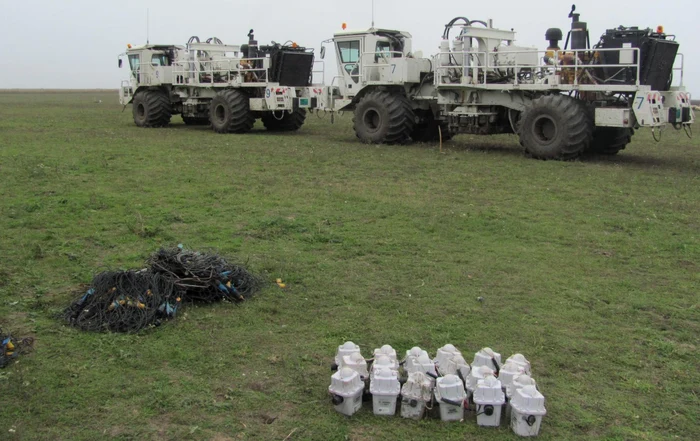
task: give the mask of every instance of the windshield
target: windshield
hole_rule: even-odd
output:
[[[358,39],[354,41],[338,42],[337,46],[339,51],[342,63],[355,63],[359,61],[360,51],[360,43]]]
[[[136,71],[139,69],[140,65],[140,57],[137,53],[133,55],[129,55],[128,57],[130,66],[132,71]]]

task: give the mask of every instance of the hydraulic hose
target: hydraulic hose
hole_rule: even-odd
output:
[[[454,17],[449,23],[445,25],[445,30],[444,30],[442,38],[445,39],[449,39],[449,34],[452,27],[454,26],[456,22],[460,20],[464,21],[465,25],[469,26],[471,22],[470,22],[468,18],[464,17]]]

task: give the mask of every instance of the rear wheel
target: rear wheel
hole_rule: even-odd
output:
[[[187,125],[209,125],[209,118],[207,117],[194,117],[182,116],[183,122]]]
[[[266,129],[270,131],[284,132],[285,131],[296,131],[304,124],[306,116],[306,109],[297,109],[290,113],[286,111],[284,111],[281,117],[277,112],[268,112],[263,115],[261,119]]]
[[[210,110],[210,119],[213,130],[219,133],[244,133],[250,131],[253,127],[256,119],[250,110],[249,101],[249,97],[241,91],[236,89],[228,89],[220,92],[212,99]]]
[[[576,158],[590,146],[592,135],[592,124],[583,103],[573,98],[558,94],[539,97],[534,100],[529,108],[524,111],[518,123],[518,134],[527,154],[539,159],[547,159],[568,160]]]
[[[133,100],[133,106],[132,111],[135,124],[140,127],[162,127],[169,124],[172,114],[172,107],[168,96],[165,92],[158,90],[146,90],[137,93]]]
[[[596,127],[593,133],[593,138],[590,149],[590,152],[607,155],[615,155],[621,150],[625,149],[626,145],[630,143],[634,130],[630,128],[602,127]]]
[[[402,143],[409,140],[414,127],[415,116],[408,100],[404,95],[394,92],[376,90],[369,92],[359,103],[355,108],[353,122],[356,135],[363,143]]]

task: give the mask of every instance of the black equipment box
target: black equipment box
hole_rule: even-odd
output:
[[[294,87],[305,87],[311,85],[311,79],[314,59],[314,55],[312,51],[303,48],[285,47],[271,47],[269,51],[271,65],[270,66],[270,77],[268,80],[274,82],[279,82],[281,86]]]
[[[620,27],[620,28],[607,30],[596,47],[608,49],[636,48],[640,50],[641,59],[639,76],[641,84],[651,86],[653,90],[668,91],[671,84],[673,68],[679,45],[677,41],[669,40],[665,34],[654,33],[649,29],[641,30],[635,27],[628,28]],[[602,75],[607,84],[635,84],[636,78],[636,68],[612,67],[604,67]],[[620,64],[620,51],[600,51],[600,64]],[[633,56],[633,63],[638,63],[636,50]]]

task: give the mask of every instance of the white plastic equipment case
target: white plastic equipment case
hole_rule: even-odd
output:
[[[463,403],[467,396],[465,391],[463,382],[456,375],[446,375],[445,377],[441,377],[436,380],[436,385],[434,394],[440,408],[440,416],[443,421],[461,421],[464,417],[464,408]]]
[[[353,353],[360,353],[360,347],[352,342],[348,341],[339,346],[335,356],[335,363],[339,368],[342,362],[342,357],[350,355]]]
[[[386,356],[394,363],[392,369],[397,370],[399,369],[399,364],[398,362],[396,350],[391,347],[393,346],[388,345],[384,345],[380,348],[375,349],[373,353],[373,357],[375,360],[380,356]]]
[[[514,354],[506,360],[506,363],[512,362],[522,367],[526,374],[531,375],[531,367],[530,363],[525,356],[519,353]]]
[[[370,382],[370,392],[373,398],[373,411],[375,415],[394,415],[396,408],[397,398],[400,392],[400,385],[396,371],[385,368],[379,368],[373,372],[373,376]]]
[[[416,419],[417,420],[423,418],[427,403],[431,401],[432,395],[433,379],[427,375],[421,372],[413,372],[408,375],[408,379],[401,389],[401,416],[404,418]]]
[[[511,361],[507,361],[501,368],[499,372],[499,380],[501,381],[502,387],[504,391],[513,383],[513,379],[516,375],[520,375],[525,373],[522,366],[515,363]]]
[[[471,365],[472,369],[482,366],[487,366],[495,370],[499,370],[501,363],[501,354],[494,351],[490,348],[486,347],[475,353],[474,359]]]
[[[510,385],[506,390],[506,394],[509,399],[514,396],[516,390],[522,388],[526,386],[536,386],[536,381],[532,377],[528,375],[523,373],[523,374],[516,375],[514,376]]]
[[[457,375],[461,379],[466,382],[471,370],[470,367],[462,356],[461,354],[453,354],[452,358],[448,359],[441,367],[439,370],[439,375],[449,375],[447,374]]]
[[[536,383],[534,379],[525,373],[521,373],[513,376],[512,381],[506,387],[506,391],[507,402],[505,416],[507,420],[510,420],[512,407],[511,406],[511,401],[516,391],[526,386],[536,386]]]
[[[442,347],[438,349],[434,361],[439,371],[442,365],[444,365],[452,358],[457,354],[461,355],[461,353],[453,344],[447,344]]]
[[[349,355],[343,356],[339,368],[347,367],[355,371],[360,375],[363,380],[367,378],[369,375],[367,366],[367,362],[363,356],[358,352],[354,352]]]
[[[473,400],[476,405],[477,424],[481,426],[498,427],[500,424],[502,407],[505,402],[505,395],[502,389],[501,382],[493,376],[488,376],[480,381],[479,379]]]
[[[358,373],[349,368],[342,368],[333,374],[331,378],[331,384],[329,387],[329,392],[332,396],[335,410],[344,415],[351,416],[361,408],[362,404],[362,395],[364,387],[364,383],[360,378]]]
[[[418,358],[424,354],[429,357],[428,353],[419,347],[414,347],[406,351],[406,353],[403,366],[406,373],[415,372],[418,371],[412,368]]]
[[[512,413],[510,423],[513,432],[520,436],[537,436],[540,428],[542,417],[547,413],[544,405],[544,396],[538,391],[534,385],[528,385],[515,391],[514,395],[511,400]]]
[[[411,361],[410,367],[407,362],[404,367],[409,376],[411,373],[418,372],[428,375],[431,380],[432,384],[434,384],[434,380],[437,376],[436,368],[434,362],[430,358],[427,352],[423,351],[421,355]]]
[[[388,356],[384,355],[379,355],[373,362],[370,370],[369,377],[371,379],[373,378],[374,374],[377,370],[386,369],[393,371],[398,375],[398,367],[395,367],[396,365]]]
[[[490,367],[486,366],[481,366],[476,368],[472,368],[470,375],[466,378],[467,382],[466,387],[469,397],[472,397],[474,392],[475,392],[478,384],[478,381],[490,376],[495,376],[495,372]]]

